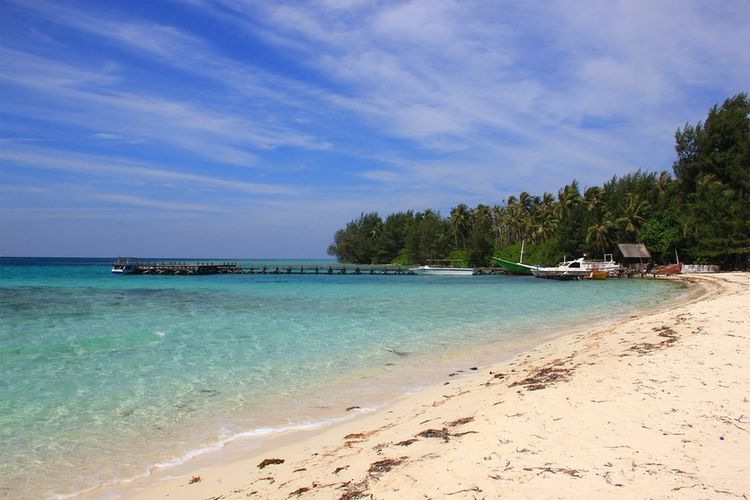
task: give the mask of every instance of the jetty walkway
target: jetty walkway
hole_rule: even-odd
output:
[[[119,266],[124,274],[149,275],[212,275],[223,274],[246,275],[320,274],[325,275],[367,274],[390,275],[411,275],[415,273],[405,266],[384,265],[380,266],[370,265],[349,265],[307,266],[303,265],[293,266],[265,265],[261,266],[253,265],[245,266],[232,262],[215,263],[211,262],[198,262],[194,263],[180,262],[132,262],[124,263],[120,262],[114,262],[113,273]]]
[[[112,271],[116,273],[142,275],[214,275],[223,274],[246,275],[298,275],[302,274],[317,275],[416,275],[409,266],[391,265],[345,265],[341,264],[331,265],[288,265],[284,266],[274,265],[241,265],[235,262],[175,262],[123,261],[118,259],[113,265]],[[494,268],[477,268],[474,273],[479,275],[500,274],[500,269]]]

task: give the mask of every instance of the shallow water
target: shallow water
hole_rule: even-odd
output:
[[[13,496],[34,497],[80,491],[100,483],[141,475],[155,464],[177,463],[242,433],[264,435],[281,428],[341,417],[349,402],[365,407],[429,382],[430,366],[449,363],[455,352],[495,343],[492,357],[502,357],[496,346],[539,334],[551,334],[563,326],[608,318],[677,298],[685,289],[672,282],[636,279],[574,282],[559,282],[528,277],[462,277],[335,275],[122,276],[109,273],[110,259],[0,259],[0,467],[0,490]],[[255,265],[300,265],[302,261],[254,261]],[[326,266],[330,261],[306,261]]]

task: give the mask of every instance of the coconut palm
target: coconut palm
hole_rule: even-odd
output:
[[[656,181],[656,187],[659,193],[664,193],[667,187],[671,181],[671,177],[667,171],[662,171]]]
[[[497,205],[493,205],[490,209],[492,220],[492,227],[495,237],[497,244],[504,245],[504,239],[506,226],[505,215],[505,211],[504,207]]]
[[[554,209],[555,202],[553,193],[545,192],[543,195],[541,202],[543,207],[545,211],[552,212]]]
[[[596,186],[592,186],[585,191],[584,196],[584,203],[587,209],[591,212],[599,210],[603,206],[604,198],[603,200],[604,191],[600,188]]]
[[[617,220],[618,223],[624,225],[625,231],[637,237],[641,226],[645,219],[645,214],[649,207],[648,202],[641,200],[637,194],[631,193],[627,193],[626,201],[622,208],[623,216]]]
[[[460,248],[465,248],[466,244],[466,236],[468,231],[470,211],[468,206],[462,203],[452,209],[450,215],[450,224],[454,235],[455,247],[459,247],[459,240],[461,244]]]
[[[610,212],[605,212],[604,214],[600,215],[588,229],[586,237],[586,242],[590,244],[595,243],[601,255],[603,255],[605,249],[610,243],[610,234],[614,226]]]
[[[556,207],[556,216],[561,220],[566,218],[580,199],[580,194],[577,181],[574,180],[571,184],[567,185],[558,192],[558,203]]]
[[[543,208],[538,210],[532,235],[532,239],[537,243],[543,242],[553,237],[558,226],[558,221],[551,210],[544,210]]]

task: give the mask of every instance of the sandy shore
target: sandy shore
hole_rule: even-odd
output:
[[[208,467],[190,475],[166,480],[143,491],[127,491],[125,496],[141,498],[380,498],[609,497],[750,497],[750,274],[728,274],[681,277],[704,286],[708,292],[698,300],[647,315],[639,315],[607,327],[582,331],[551,341],[512,360],[489,367],[467,367],[464,373],[446,375],[445,384],[404,398],[379,411],[316,431],[283,436],[241,461]]]

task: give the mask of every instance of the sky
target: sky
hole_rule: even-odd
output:
[[[510,194],[554,192],[575,178],[584,188],[639,169],[671,172],[676,128],[704,119],[710,107],[750,87],[750,3],[746,0],[503,1],[441,0],[388,1],[336,0],[292,1],[217,0],[79,1],[0,0],[0,256],[109,256],[244,258],[323,258],[336,230],[361,213],[435,209],[446,215],[457,204],[501,204]]]

